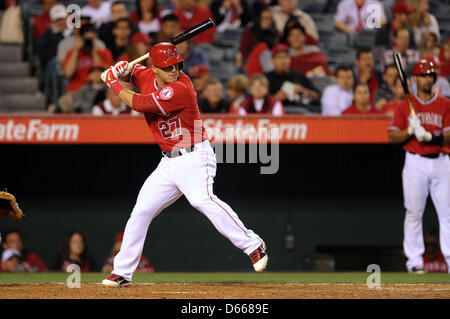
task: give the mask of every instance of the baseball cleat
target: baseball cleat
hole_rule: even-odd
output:
[[[266,268],[268,260],[268,256],[266,250],[266,246],[264,242],[263,243],[263,244],[249,255],[249,256],[251,260],[255,271],[258,272],[263,272]]]
[[[424,268],[422,267],[412,267],[412,268],[409,272],[409,273],[414,274],[425,274],[426,272]]]
[[[102,284],[106,286],[120,288],[128,287],[130,286],[130,282],[125,279],[121,276],[113,274],[112,274],[106,278],[102,281]]]

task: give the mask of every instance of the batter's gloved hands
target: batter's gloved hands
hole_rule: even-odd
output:
[[[408,134],[411,135],[415,134],[416,127],[417,128],[421,126],[421,122],[419,118],[417,116],[415,117],[410,116],[408,117],[409,123],[408,129]]]
[[[126,76],[130,74],[131,68],[129,70],[128,66],[128,62],[126,61],[121,61],[117,63],[112,67],[112,70],[116,78],[118,78],[121,76]]]
[[[112,85],[116,82],[118,82],[118,80],[113,71],[112,68],[109,68],[101,74],[101,78],[103,82],[111,88],[112,88]]]
[[[432,134],[428,132],[421,126],[419,126],[414,130],[414,134],[417,140],[422,141],[428,142],[431,141],[432,137]]]

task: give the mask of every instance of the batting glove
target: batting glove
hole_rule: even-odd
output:
[[[121,61],[117,63],[112,67],[112,70],[116,78],[118,78],[122,76],[126,76],[130,74],[131,69],[128,68],[128,62],[126,61]]]
[[[415,134],[416,127],[417,128],[421,126],[421,122],[419,118],[417,117],[413,117],[411,116],[407,119],[409,119],[409,126],[407,130],[408,130],[408,134],[411,135]]]
[[[431,141],[432,137],[432,134],[428,132],[421,126],[419,126],[414,130],[414,134],[417,140],[422,141],[428,142]]]
[[[120,94],[120,91],[124,89],[124,88],[117,78],[114,74],[114,73],[111,67],[109,69],[105,71],[101,74],[101,78],[104,83],[110,88],[118,95]]]

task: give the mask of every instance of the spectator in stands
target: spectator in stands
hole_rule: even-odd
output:
[[[382,65],[383,69],[388,65],[394,63],[394,53],[399,52],[402,57],[403,64],[407,70],[411,69],[413,65],[419,61],[420,57],[419,52],[413,49],[409,49],[410,34],[408,28],[400,28],[394,31],[394,44],[392,49],[387,50],[383,53],[382,60]]]
[[[289,47],[284,44],[277,44],[272,50],[272,62],[274,66],[274,71],[265,74],[269,82],[269,93],[285,105],[296,105],[307,106],[311,104],[319,103],[320,99],[320,94],[308,78],[303,74],[291,69],[291,59],[289,53]]]
[[[160,15],[160,11],[158,8],[158,0],[136,0],[135,8],[137,9],[130,14],[130,21],[138,27],[139,31],[150,36],[150,37],[154,37],[161,30]]]
[[[427,30],[423,32],[422,37],[422,41],[420,45],[419,46],[419,53],[421,58],[424,58],[429,56],[433,56],[438,57],[439,55],[440,50],[439,46],[438,37],[434,32],[430,30]]]
[[[40,0],[42,12],[41,14],[34,16],[33,23],[33,31],[34,41],[38,41],[44,32],[51,26],[52,22],[50,18],[50,9],[58,2],[55,0]]]
[[[438,41],[440,41],[440,34],[439,25],[437,20],[434,15],[428,12],[429,10],[429,4],[428,0],[411,0],[410,3],[414,11],[411,15],[410,22],[414,32],[414,37],[416,45],[422,43],[422,35],[425,30],[429,30],[435,33],[438,37]]]
[[[116,1],[111,4],[111,12],[110,14],[111,20],[102,24],[99,29],[99,37],[105,44],[110,49],[114,44],[114,37],[113,30],[115,26],[116,21],[120,19],[127,18],[129,17],[128,11],[126,5],[124,1]],[[138,32],[137,26],[130,22],[131,34]]]
[[[249,85],[249,80],[244,74],[238,74],[228,79],[227,84],[227,96],[231,103],[229,110],[229,113],[237,113],[239,109],[240,105],[246,97]]]
[[[177,50],[180,55],[184,58],[183,65],[183,71],[189,76],[189,69],[196,65],[205,65],[209,68],[211,67],[207,58],[201,49],[194,47],[193,40],[191,38],[176,45]]]
[[[245,0],[213,0],[210,5],[211,11],[213,15],[217,28],[217,32],[222,32],[228,29],[235,29],[244,27],[251,21],[252,17]]]
[[[198,100],[198,105],[201,113],[228,113],[229,108],[231,103],[226,99],[224,97],[223,87],[221,82],[217,79],[214,78],[207,82],[202,95]]]
[[[66,56],[69,51],[75,47],[76,42],[82,41],[80,34],[81,27],[86,24],[90,22],[90,17],[84,16],[80,16],[80,28],[73,28],[72,30],[73,34],[59,42],[58,47],[57,54],[57,58],[58,62],[62,65]],[[102,49],[106,49],[105,43],[101,40],[97,38],[95,41],[97,48]]]
[[[37,44],[37,53],[40,59],[40,66],[42,70],[44,70],[48,62],[57,55],[57,50],[59,42],[65,38],[63,33],[66,28],[66,19],[67,15],[65,5],[58,4],[53,6],[50,10],[50,17],[52,22],[50,27],[46,30],[40,38]]]
[[[329,73],[328,68],[328,63],[326,57],[317,46],[311,45],[306,45],[306,35],[305,30],[301,24],[294,24],[286,33],[286,40],[290,50],[289,50],[291,57],[291,67],[292,69],[304,74],[308,77],[317,76],[324,76]]]
[[[179,6],[172,12],[179,18],[180,26],[183,31],[189,29],[194,26],[200,23],[209,18],[213,18],[211,11],[206,7],[197,4],[197,0],[178,0]],[[194,41],[196,44],[203,43],[208,43],[212,44],[214,40],[215,33],[216,27],[214,27],[194,37]]]
[[[409,23],[411,13],[414,11],[409,5],[407,1],[402,0],[397,2],[392,9],[393,19],[384,25],[379,29],[377,29],[375,40],[375,46],[379,46],[385,49],[390,48],[393,43],[394,33],[396,29],[403,28],[408,28],[410,32],[410,44],[411,48],[415,48],[416,46],[412,30],[410,27],[410,21]]]
[[[80,37],[76,38],[75,47],[71,50],[69,50],[63,62],[63,68],[64,74],[69,80],[67,87],[67,92],[74,92],[80,89],[85,84],[88,82],[88,72],[92,66],[99,66],[105,69],[109,67],[113,61],[112,53],[107,49],[99,49],[96,44],[97,36],[97,29],[91,24],[84,24],[80,30]]]
[[[450,75],[450,39],[446,41],[448,42],[443,43],[440,50],[439,59],[440,65],[439,65],[441,72],[441,76],[444,77],[449,77]]]
[[[98,28],[104,23],[110,21],[111,17],[110,16],[111,10],[110,5],[112,4],[108,1],[96,0],[86,0],[87,5],[81,9],[81,14],[85,16],[90,16],[90,23],[94,24]]]
[[[436,81],[433,86],[433,93],[437,95],[441,95],[445,97],[450,98],[450,85],[447,79],[447,78],[441,76],[439,65],[438,61],[432,56],[430,56],[423,59],[427,60],[434,65],[434,68],[437,74]],[[412,87],[412,91],[415,95],[417,92],[417,86],[414,80],[413,82]]]
[[[432,229],[424,235],[425,250],[422,256],[423,257],[424,269],[426,273],[435,273],[439,272],[448,273],[448,266],[442,253],[440,247],[439,235],[437,229]]]
[[[269,93],[269,83],[267,78],[263,75],[255,75],[250,79],[249,88],[249,96],[247,96],[241,104],[237,114],[244,116],[250,113],[269,114],[273,115],[278,116],[284,115],[284,108],[283,104]]]
[[[154,37],[155,41],[153,42],[157,43],[164,42],[168,42],[176,35],[180,33],[180,25],[179,20],[177,16],[171,13],[164,15],[161,20],[161,29],[159,33]]]
[[[342,112],[342,115],[359,115],[357,114],[363,115],[380,114],[380,112],[373,107],[370,102],[370,91],[369,86],[365,83],[359,83],[355,85],[353,92],[353,104]]]
[[[107,273],[111,273],[113,269],[114,265],[114,258],[120,250],[122,244],[124,231],[122,231],[116,234],[114,244],[111,250],[110,256],[106,259],[104,264],[102,268],[102,272]],[[141,255],[141,257],[136,270],[137,273],[147,273],[154,272],[154,267],[150,264],[148,260],[145,256]]]
[[[273,20],[272,15],[270,8],[266,6],[262,8],[258,15],[248,26],[244,28],[241,37],[240,44],[238,52],[236,54],[236,66],[238,70],[241,70],[243,65],[247,63],[248,56],[249,56],[253,48],[259,43],[263,42],[265,34],[264,30],[272,29],[274,31],[270,33],[276,33]]]
[[[197,94],[198,98],[199,99],[203,97],[203,92],[205,88],[207,83],[211,80],[211,76],[209,67],[203,64],[199,64],[194,66],[189,69],[189,76],[190,76]]]
[[[341,0],[337,7],[337,11],[334,17],[335,28],[350,35],[355,34],[361,30],[372,30],[376,27],[382,27],[386,22],[386,16],[384,10],[383,4],[377,0]],[[379,8],[375,11],[381,15],[375,19],[376,26],[372,25],[373,21],[370,17],[374,11],[371,6],[376,6]]]
[[[394,89],[395,85],[395,81],[398,76],[398,72],[395,64],[389,64],[385,69],[383,75],[383,81],[380,86],[380,89],[375,93],[374,98],[374,105],[377,110],[382,110],[385,104],[395,98]]]
[[[262,31],[262,41],[256,44],[250,53],[244,66],[244,70],[247,76],[250,77],[257,74],[261,74],[269,72],[273,70],[273,65],[271,59],[271,50],[274,45],[278,43],[278,32],[270,28]]]
[[[354,83],[354,77],[352,67],[348,66],[341,65],[337,67],[335,72],[336,76],[336,84],[331,85],[326,87],[321,97],[322,115],[333,116],[339,116],[347,108],[352,104],[353,96],[352,90]]]
[[[89,69],[88,82],[83,87],[74,93],[68,92],[63,95],[59,98],[54,112],[59,113],[91,113],[93,105],[99,101],[104,99],[105,86],[100,77],[104,69],[98,66],[94,66]]]
[[[66,272],[69,265],[79,265],[81,272],[94,272],[99,270],[95,261],[89,254],[87,245],[83,234],[77,231],[72,231],[65,237],[63,241],[55,262],[52,269],[58,271]]]
[[[130,36],[132,31],[129,20],[126,18],[119,18],[114,24],[113,33],[114,37],[114,41],[110,47],[108,47],[113,55],[113,59],[116,60],[129,49],[130,43]]]
[[[382,77],[379,72],[375,70],[375,62],[373,54],[370,49],[359,49],[356,56],[355,67],[356,65],[356,76],[357,82],[365,83],[369,86],[372,105],[374,101],[374,95],[379,89],[382,81]]]
[[[303,26],[306,36],[305,44],[317,45],[319,40],[319,35],[314,21],[309,14],[299,9],[298,10],[298,5],[297,0],[279,0],[277,5],[271,7],[272,13],[276,28],[279,34],[282,34],[285,27],[287,21],[293,16],[297,17],[298,23]]]
[[[381,110],[381,113],[391,116],[393,116],[396,108],[402,103],[405,97],[405,95],[402,83],[400,78],[397,76],[394,81],[394,85],[393,86],[392,91],[394,95],[394,98],[386,102],[383,106]],[[409,87],[411,86],[411,82],[408,77],[407,81]]]
[[[0,266],[0,271],[9,272],[47,272],[47,267],[40,257],[34,253],[28,253],[24,248],[22,236],[19,230],[15,229],[9,229],[2,237],[2,246],[4,250],[2,256]]]
[[[137,32],[131,37],[130,42],[130,46],[128,50],[117,60],[121,61],[125,61],[130,62],[145,54],[149,52],[152,41],[150,37],[143,33]],[[141,65],[148,66],[148,59],[140,62]]]
[[[118,116],[119,115],[137,115],[140,113],[133,110],[129,107],[120,98],[112,89],[108,88],[106,91],[106,99],[97,104],[93,106],[92,110],[92,114],[97,116],[108,115]]]

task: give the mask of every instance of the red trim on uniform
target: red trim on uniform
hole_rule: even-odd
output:
[[[206,165],[207,177],[206,182],[206,186],[208,195],[213,202],[215,203],[227,213],[227,214],[244,233],[248,238],[252,238],[246,233],[246,231],[239,226],[239,225],[225,208],[222,207],[219,203],[215,201],[209,193],[208,182],[209,175],[208,174],[208,169]]]

